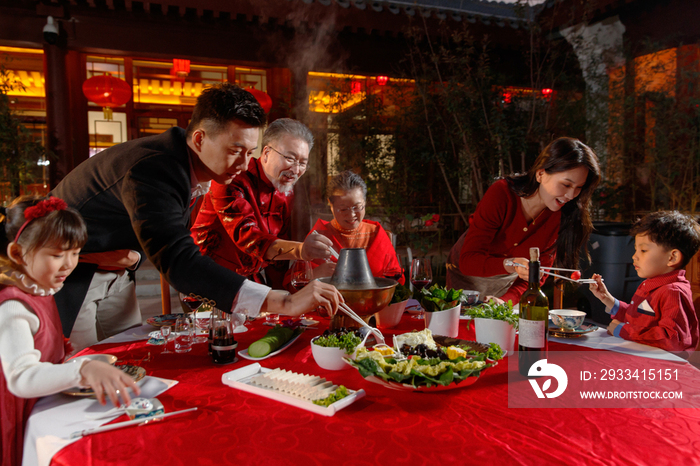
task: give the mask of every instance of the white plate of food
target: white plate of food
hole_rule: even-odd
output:
[[[125,364],[117,367],[133,378],[136,383],[141,380],[146,376],[146,372],[145,368],[135,365]],[[94,391],[89,387],[87,388],[73,387],[63,391],[61,393],[66,395],[78,397],[89,397],[94,396]]]
[[[297,334],[276,350],[270,353],[265,356],[257,358],[253,357],[248,354],[248,349],[243,350],[238,353],[238,355],[245,359],[256,361],[263,360],[276,355],[284,351],[294,343],[302,334],[304,329],[300,327],[301,331],[294,330]]]

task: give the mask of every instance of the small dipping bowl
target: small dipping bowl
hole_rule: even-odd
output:
[[[479,295],[480,295],[479,291],[473,290],[463,290],[460,299],[462,305],[467,306],[473,306],[477,304],[479,300]]]
[[[352,367],[342,359],[349,356],[344,349],[333,347],[324,347],[316,345],[315,341],[320,337],[316,336],[311,341],[312,354],[316,363],[322,368],[328,370],[343,370]]]
[[[554,309],[549,311],[550,317],[554,326],[564,329],[570,330],[574,330],[581,326],[586,316],[586,313],[578,310],[562,309]]]

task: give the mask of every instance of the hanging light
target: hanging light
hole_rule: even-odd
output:
[[[549,88],[545,88],[541,91],[544,96],[549,97],[553,92],[553,90]]]
[[[112,120],[112,108],[121,106],[127,103],[132,97],[132,90],[128,83],[122,79],[115,77],[107,73],[106,74],[92,77],[87,80],[83,83],[82,88],[84,94],[88,100],[102,107],[105,119]]]
[[[351,93],[354,94],[360,94],[362,89],[361,82],[357,81],[352,81],[351,86]]]
[[[385,86],[387,83],[389,79],[388,76],[377,76],[376,79],[377,84],[381,86]]]
[[[250,88],[245,89],[253,95],[266,113],[270,111],[273,103],[271,97],[265,92],[258,90],[254,88],[250,87]]]

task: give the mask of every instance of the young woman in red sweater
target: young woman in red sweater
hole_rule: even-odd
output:
[[[587,242],[593,227],[589,212],[591,195],[601,179],[597,155],[587,146],[574,138],[559,138],[551,143],[543,150],[527,173],[510,175],[495,182],[487,191],[469,220],[469,227],[452,249],[448,263],[447,287],[478,290],[482,298],[489,296],[516,303],[527,287],[528,277],[528,252],[531,247],[538,247],[541,252],[541,265],[577,269],[579,265],[579,251]],[[524,266],[511,266],[508,262],[517,262]]]

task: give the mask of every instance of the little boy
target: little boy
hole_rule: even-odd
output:
[[[607,290],[599,274],[592,275],[597,283],[589,285],[591,292],[606,305],[606,311],[614,317],[607,330],[610,335],[676,352],[696,350],[700,332],[692,298],[691,288],[683,269],[700,247],[700,225],[689,216],[673,211],[650,213],[634,224],[630,232],[635,238],[635,251],[633,263],[639,277],[646,279],[638,288],[629,304],[617,300]]]

